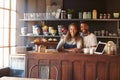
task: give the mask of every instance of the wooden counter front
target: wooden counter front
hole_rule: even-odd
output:
[[[54,65],[57,67],[58,71],[58,79],[56,80],[120,80],[120,56],[118,55],[87,55],[78,53],[74,54],[61,53],[51,54],[39,54],[33,53],[30,53],[26,54],[26,78],[27,76],[28,78],[30,69],[33,65],[38,64],[38,66],[41,62],[45,64]],[[30,77],[39,78],[39,67],[36,67],[33,71]],[[55,72],[53,68],[50,68],[50,78],[54,78],[55,76]]]

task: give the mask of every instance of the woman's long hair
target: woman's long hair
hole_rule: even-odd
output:
[[[81,40],[79,32],[79,28],[78,30],[79,26],[78,27],[76,23],[71,23],[69,26],[68,31],[66,35],[65,41],[71,41],[72,37],[70,33],[70,26],[74,26],[77,31],[74,37],[76,41],[77,41]]]

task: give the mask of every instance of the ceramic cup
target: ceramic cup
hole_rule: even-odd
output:
[[[94,54],[95,48],[90,48],[90,54]]]
[[[90,51],[89,48],[84,48],[83,50],[84,54],[89,54]]]
[[[22,35],[26,35],[27,33],[27,27],[21,27],[21,33]]]

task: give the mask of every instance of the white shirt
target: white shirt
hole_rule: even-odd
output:
[[[96,36],[92,33],[91,32],[88,36],[84,36],[83,38],[84,42],[84,47],[90,47],[98,45],[97,44],[97,40]]]

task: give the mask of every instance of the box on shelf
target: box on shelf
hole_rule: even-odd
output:
[[[16,47],[17,54],[18,53],[22,53],[32,50],[33,48],[29,46],[20,46]]]

